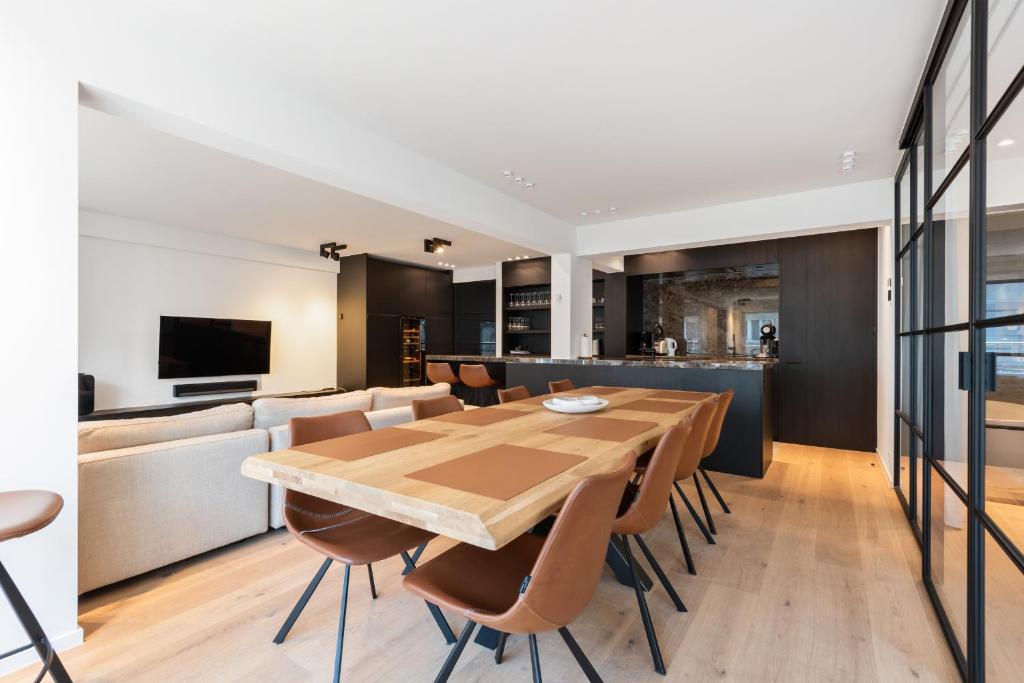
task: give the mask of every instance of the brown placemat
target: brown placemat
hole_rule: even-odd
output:
[[[547,433],[620,442],[626,441],[652,428],[657,427],[657,423],[644,421],[599,417],[585,417],[574,421],[545,431]]]
[[[711,392],[704,392],[673,390],[663,390],[650,394],[647,398],[653,399],[687,401],[701,401],[715,394]]]
[[[672,401],[641,399],[614,406],[615,410],[630,410],[663,413],[675,413],[682,412],[688,409],[695,401],[684,402],[676,400]]]
[[[586,387],[574,390],[571,393],[583,395],[593,395],[600,396],[614,394],[626,390],[626,387],[616,387],[595,386],[591,387]]]
[[[428,419],[432,421],[437,421],[482,427],[511,419],[523,417],[529,414],[522,411],[511,410],[489,407],[473,410],[459,411]]]
[[[415,430],[390,427],[382,429],[358,433],[298,446],[291,447],[292,450],[345,461],[353,461],[374,455],[446,437],[446,435]]]
[[[427,468],[406,474],[409,478],[492,498],[506,501],[586,460],[583,456],[547,450],[502,444],[494,446]]]
[[[549,393],[513,402],[510,403],[517,404],[542,405],[545,400],[551,399],[554,395]]]

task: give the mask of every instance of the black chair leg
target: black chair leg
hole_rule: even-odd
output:
[[[717,534],[717,530],[714,523],[712,516],[703,491],[703,488],[696,473],[695,472],[692,478],[696,488],[703,511],[709,528],[712,534]]]
[[[322,564],[295,605],[284,623],[272,641],[277,644],[282,644],[296,621],[320,583],[332,562],[332,558],[327,558]]]
[[[674,485],[678,494],[683,502],[686,506],[691,516],[708,543],[711,544],[716,544],[716,542],[697,512],[683,491],[677,481]]]
[[[675,501],[670,492],[669,495],[669,501],[682,552],[687,566],[688,571],[692,576],[697,574],[691,554]]]
[[[699,468],[700,473],[702,474],[710,489],[720,505],[724,513],[731,514],[731,511],[705,469]]]
[[[449,679],[456,664],[471,636],[476,626],[476,622],[468,621],[462,632],[455,646],[449,654],[442,668],[435,679],[435,683],[443,683]]]
[[[452,644],[457,641],[446,619],[441,611],[437,606],[425,601],[427,607],[435,621],[447,644]],[[401,551],[400,556],[405,564],[405,568],[403,575],[407,574],[415,569],[415,560],[405,551]],[[421,548],[427,544],[422,544]]]
[[[501,664],[502,662],[504,650],[508,635],[507,633],[501,632],[498,638],[498,642],[495,649],[494,658],[496,664]]]
[[[347,608],[347,601],[351,566],[346,564],[344,575],[340,610],[336,649],[336,656],[334,666],[333,683],[339,683],[342,663],[344,634]]]
[[[656,634],[644,593],[635,574],[635,564],[629,547],[628,540],[623,534],[620,538],[630,569],[634,574],[634,580],[633,585],[650,649],[656,672],[665,676],[666,671]]]
[[[531,660],[533,683],[542,683],[542,680],[539,653],[537,643],[537,639],[535,634],[529,634],[529,645]]]
[[[590,683],[603,683],[601,678],[596,671],[587,657],[566,627],[560,627],[558,631],[584,673]]]
[[[368,563],[367,565],[368,575],[372,599],[377,599],[378,595],[376,591],[373,573],[372,564]]]
[[[654,570],[656,574],[678,611],[683,612],[688,610],[661,567],[640,535],[637,534],[633,536],[647,560]]]
[[[35,681],[39,682],[48,671],[55,683],[71,683],[71,679],[64,666],[34,614],[1,562],[0,565],[0,587],[11,605],[22,627],[31,641],[29,645],[14,650],[4,655],[5,657],[26,650],[33,646],[43,663],[43,667]]]

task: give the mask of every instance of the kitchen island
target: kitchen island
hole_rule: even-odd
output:
[[[496,380],[500,370],[506,387],[524,385],[533,396],[547,393],[547,382],[569,378],[579,387],[596,385],[719,392],[732,388],[736,394],[726,418],[718,448],[703,464],[708,470],[761,478],[772,462],[773,426],[773,394],[772,381],[775,359],[754,359],[739,357],[689,359],[685,357],[646,359],[553,359],[545,357],[522,356],[428,355],[427,360],[451,363],[455,371],[460,363],[484,363]]]

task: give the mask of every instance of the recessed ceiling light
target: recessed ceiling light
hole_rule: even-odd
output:
[[[523,177],[521,176],[517,176],[514,178],[514,182],[518,184],[524,183],[523,182]]]
[[[592,212],[596,215],[600,215],[602,212],[602,210],[600,209],[596,209]]]
[[[506,178],[511,178],[514,174],[515,173],[511,170],[504,170],[502,175]]]
[[[584,216],[584,217],[588,215],[588,212],[584,211],[581,211],[580,214],[580,216]]]
[[[1001,140],[997,142],[997,146],[1004,147],[1014,144],[1015,140],[1011,138],[1007,138]]]
[[[531,189],[535,187],[535,184],[532,182],[526,182],[525,185],[526,188]]]
[[[853,150],[849,150],[845,152],[844,152],[842,156],[844,159],[851,158],[855,157],[856,153],[857,152]]]
[[[609,211],[613,213],[617,211],[617,208],[615,207],[611,207],[610,206]]]
[[[526,259],[530,258],[529,257],[528,255],[525,255],[521,258]]]
[[[438,261],[437,265],[444,265],[442,261]]]

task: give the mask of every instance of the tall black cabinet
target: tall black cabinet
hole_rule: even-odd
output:
[[[446,354],[452,352],[453,328],[453,293],[452,272],[387,261],[363,254],[342,258],[338,280],[338,332],[337,369],[338,385],[352,390],[372,386],[402,386],[402,317],[424,318],[425,322],[426,353]]]

